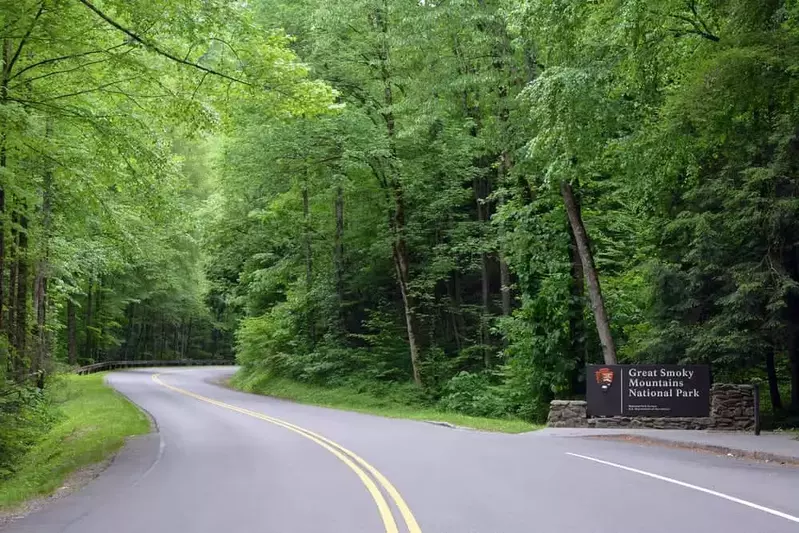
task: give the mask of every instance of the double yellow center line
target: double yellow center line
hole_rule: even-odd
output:
[[[268,422],[298,434],[312,441],[328,451],[340,460],[356,474],[372,497],[376,504],[386,533],[400,533],[390,506],[377,484],[385,491],[398,509],[407,528],[408,533],[422,533],[410,509],[396,488],[375,468],[358,455],[344,447],[318,434],[285,421],[243,408],[222,402],[167,384],[160,379],[158,374],[152,374],[153,381],[168,389],[210,404]]]

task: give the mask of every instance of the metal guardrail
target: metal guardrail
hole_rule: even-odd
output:
[[[85,375],[103,371],[123,368],[146,367],[181,366],[220,366],[236,365],[235,361],[225,360],[203,360],[184,359],[180,360],[160,360],[138,361],[109,361],[97,363],[80,367],[74,370],[74,374]]]

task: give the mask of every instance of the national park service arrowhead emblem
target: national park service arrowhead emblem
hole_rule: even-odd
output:
[[[603,390],[609,389],[613,382],[614,376],[614,371],[606,367],[598,369],[595,373],[595,376],[597,384],[600,385]]]

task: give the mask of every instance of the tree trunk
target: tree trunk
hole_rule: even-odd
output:
[[[167,359],[164,357],[168,354],[169,344],[168,325],[165,314],[164,316],[163,314],[161,324],[161,338],[160,359]]]
[[[491,363],[490,359],[488,327],[490,296],[490,287],[488,257],[486,252],[482,251],[480,255],[481,273],[481,312],[479,330],[479,341],[482,347],[483,357],[483,361],[485,368],[489,368]],[[475,197],[478,221],[484,226],[488,218],[487,213],[488,206],[485,203],[485,180],[481,177],[473,179],[473,188]]]
[[[190,317],[187,330],[185,337],[183,351],[183,356],[184,358],[188,357],[190,346],[191,337],[193,325],[193,318]]]
[[[34,360],[34,371],[44,370],[46,367],[47,351],[46,326],[46,303],[47,285],[46,262],[44,260],[37,262],[34,286],[34,306],[36,314],[36,352]]]
[[[488,326],[490,318],[490,274],[488,253],[484,250],[480,253],[481,273],[481,311],[478,334],[483,356],[484,368],[491,368],[491,352],[489,347],[490,335]],[[476,204],[477,218],[482,230],[486,228],[486,224],[490,217],[489,207],[487,200],[490,190],[490,185],[487,177],[481,175],[473,179],[473,190]],[[472,97],[470,90],[463,90],[461,95],[463,114],[472,120],[470,135],[475,138],[479,135],[482,125],[482,115],[478,104],[480,97],[479,92]],[[464,51],[456,39],[453,52],[458,61],[458,75],[474,75],[475,69],[464,56]],[[473,162],[476,168],[485,168],[487,164],[484,158],[479,158]]]
[[[6,225],[5,222],[5,190],[0,186],[0,334],[6,332],[6,325],[4,308],[5,302],[5,287],[4,283],[5,273],[5,262],[6,257],[5,238]],[[0,148],[0,171],[6,167],[6,154],[5,145]],[[1,142],[5,143],[3,138]]]
[[[142,359],[141,354],[140,347],[142,343],[142,339],[144,334],[144,324],[140,319],[136,325],[135,323],[135,330],[136,330],[131,351],[131,357],[135,360]]]
[[[67,304],[67,325],[68,347],[68,361],[70,365],[76,365],[78,356],[77,351],[76,324],[76,310],[75,305],[72,299],[68,297]]]
[[[133,342],[134,329],[135,325],[135,311],[136,303],[130,303],[125,311],[126,321],[125,336],[121,356],[121,360],[128,360],[131,343]]]
[[[788,347],[787,345],[791,372],[791,410],[799,410],[799,328],[794,326],[789,329]]]
[[[334,206],[335,225],[333,255],[333,262],[336,302],[335,317],[331,329],[336,336],[344,336],[347,330],[344,306],[345,293],[344,272],[345,268],[344,259],[344,194],[342,185],[340,182],[336,184]]]
[[[183,320],[181,320],[181,324],[179,328],[176,324],[172,324],[173,333],[172,338],[172,344],[171,349],[179,359],[182,351],[180,342],[182,342],[182,338],[180,337],[180,333],[182,333],[183,324]]]
[[[15,318],[16,322],[16,348],[18,353],[18,357],[25,357],[27,346],[28,323],[27,319],[28,279],[29,275],[28,254],[28,220],[26,215],[22,213],[19,218],[20,223],[19,240],[19,246],[17,252],[17,290]],[[26,205],[22,205],[23,210],[26,209]]]
[[[462,348],[462,343],[458,321],[460,314],[460,299],[458,293],[459,289],[458,278],[458,273],[456,269],[451,275],[448,283],[449,299],[450,299],[449,314],[455,345],[458,352],[460,352]]]
[[[415,303],[409,291],[408,283],[409,277],[409,266],[407,260],[407,254],[402,251],[404,244],[404,240],[401,242],[395,243],[394,248],[395,268],[396,267],[405,313],[406,324],[410,353],[412,369],[413,379],[416,384],[421,386],[422,382],[420,370],[420,359],[418,346],[417,329],[415,313]]]
[[[420,368],[420,357],[418,327],[415,314],[416,302],[410,290],[410,262],[406,239],[404,235],[405,229],[405,211],[403,191],[399,183],[395,182],[393,189],[394,209],[390,224],[393,235],[392,247],[394,263],[403,304],[410,354],[413,378],[415,383],[421,386],[422,382]],[[389,131],[393,133],[393,123]]]
[[[410,267],[409,252],[407,248],[407,242],[404,235],[405,229],[405,212],[403,192],[400,184],[396,182],[393,189],[394,211],[392,219],[392,230],[394,235],[393,250],[393,257],[404,308],[405,317],[413,377],[415,383],[421,386],[422,382],[420,370],[420,357],[418,327],[415,312],[416,302],[410,291]]]
[[[308,337],[312,346],[316,344],[315,320],[314,305],[311,296],[313,281],[312,232],[310,214],[308,184],[308,173],[306,170],[305,182],[302,188],[303,218],[303,245],[305,260],[305,270],[306,278],[305,282],[306,296],[308,300],[307,317]]]
[[[92,352],[92,344],[93,334],[91,329],[93,318],[93,298],[94,278],[92,274],[89,279],[86,300],[86,308],[84,330],[85,328],[85,347],[83,352],[85,357],[93,361]]]
[[[510,316],[512,309],[511,278],[510,269],[504,254],[500,251],[499,258],[500,277],[502,313],[503,316]],[[503,151],[500,156],[500,161],[498,173],[499,174],[498,181],[500,186],[504,185],[511,168],[511,160],[508,151]],[[507,120],[507,112],[500,117],[504,124]]]
[[[334,263],[336,290],[340,306],[344,298],[344,246],[343,242],[344,228],[344,201],[343,188],[340,184],[336,187],[335,206],[334,204],[335,214],[334,255]]]
[[[310,223],[309,198],[307,184],[302,187],[303,219],[303,244],[305,260],[306,282],[306,292],[310,293],[312,286],[312,278],[313,274],[311,232]]]
[[[374,25],[380,36],[378,54],[380,77],[383,87],[384,108],[382,112],[392,159],[386,162],[386,186],[390,191],[393,202],[393,212],[390,218],[390,226],[393,236],[392,250],[394,262],[403,303],[413,378],[414,382],[421,387],[420,357],[418,328],[415,313],[415,300],[409,289],[410,275],[410,260],[405,233],[406,216],[405,212],[404,191],[397,170],[394,166],[394,160],[396,156],[395,133],[395,117],[393,111],[393,82],[390,68],[388,35],[389,27],[387,2],[383,0],[383,7],[376,10],[374,16]]]
[[[152,341],[153,359],[159,359],[158,338],[158,322],[155,317],[151,326]]]
[[[178,359],[184,359],[184,352],[186,341],[186,335],[187,325],[184,319],[181,318],[180,326],[176,330],[176,343],[175,348],[177,355]]]
[[[211,352],[216,359],[218,354],[219,344],[220,331],[217,327],[213,327],[211,334]]]
[[[614,340],[611,333],[610,326],[603,299],[598,275],[595,266],[588,236],[582,221],[580,208],[576,201],[572,187],[568,182],[564,181],[561,185],[561,191],[569,221],[577,246],[587,283],[589,296],[603,353],[605,364],[616,364],[617,360]]]
[[[136,344],[136,353],[135,357],[143,359],[153,359],[153,354],[147,355],[149,338],[148,337],[150,329],[150,323],[146,312],[145,315],[142,319]]]
[[[42,201],[41,209],[42,227],[40,258],[37,260],[34,296],[37,323],[36,370],[46,371],[48,367],[49,350],[46,326],[47,299],[49,280],[49,244],[52,220],[53,172],[49,161],[44,161],[46,169],[44,176],[41,193]],[[52,137],[53,129],[53,118],[48,118],[46,124],[46,138]]]
[[[489,346],[490,340],[489,322],[490,318],[490,291],[489,268],[489,261],[488,254],[484,252],[481,255],[481,284],[482,314],[480,324],[480,332],[481,342],[483,346],[483,361],[486,369],[491,368],[491,351]]]
[[[502,305],[502,316],[510,316],[512,310],[511,287],[511,279],[509,266],[503,255],[500,255],[500,260],[499,264],[500,268],[501,295]]]
[[[479,331],[480,344],[482,345],[483,361],[485,368],[490,368],[491,364],[491,352],[489,347],[490,337],[489,329],[490,309],[490,279],[489,256],[486,251],[482,251],[480,255],[481,259],[481,301],[482,307]],[[490,186],[484,177],[480,177],[473,180],[473,186],[476,204],[478,221],[485,228],[490,216],[489,207],[487,203],[487,198],[490,192]]]
[[[161,338],[160,359],[169,359],[169,324],[167,320],[166,315],[163,314],[161,324]]]
[[[172,323],[173,333],[173,339],[172,350],[176,359],[182,359],[183,344],[184,340],[185,326],[185,322],[183,318],[181,318],[180,324]]]
[[[5,213],[5,189],[0,186],[0,333],[5,332],[6,325],[4,318],[5,290],[4,284],[5,272],[5,234],[6,230]],[[2,52],[3,62],[2,74],[0,74],[0,105],[6,106],[8,99],[8,90],[10,74],[7,67],[10,63],[12,51],[10,39],[3,39],[3,48]],[[0,149],[0,172],[4,172],[7,166],[7,140],[6,123],[0,124]]]
[[[781,410],[783,407],[779,389],[775,365],[773,350],[769,350],[766,354],[766,369],[768,380],[769,392],[772,406],[774,410]]]
[[[9,259],[10,265],[8,296],[8,314],[7,327],[9,338],[9,344],[16,347],[16,336],[17,332],[15,316],[17,308],[16,302],[17,296],[18,263],[14,259],[18,251],[18,232],[17,228],[18,222],[18,215],[12,208],[11,217],[11,229],[10,233],[11,239],[11,255]]]
[[[159,359],[165,359],[166,351],[168,345],[167,338],[167,324],[166,319],[163,314],[160,321],[161,331],[159,339],[158,346]]]
[[[97,333],[93,343],[93,348],[94,358],[99,361],[104,359],[103,343],[102,342],[104,333],[103,328],[103,314],[104,294],[103,287],[105,286],[102,275],[96,280],[95,289],[95,304],[94,315]]]
[[[454,303],[455,308],[454,317],[457,330],[462,334],[461,338],[467,334],[468,328],[467,328],[463,313],[463,304],[461,278],[460,273],[456,270],[453,274],[453,281]]]

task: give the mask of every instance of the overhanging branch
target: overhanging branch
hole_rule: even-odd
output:
[[[110,25],[142,45],[146,48],[174,62],[197,69],[206,73],[235,82],[250,86],[253,85],[249,82],[241,79],[188,60],[180,58],[138,35],[130,29],[125,27],[113,19],[87,0],[78,0],[85,6]]]
[[[8,64],[4,66],[6,77],[12,72],[13,68],[21,53],[23,48],[44,11],[44,2],[42,1],[38,10],[30,26],[20,41],[18,46],[14,54]]]
[[[94,50],[80,53],[61,56],[45,59],[29,65],[19,71],[9,78],[9,80],[13,80],[29,70],[49,64],[71,59],[74,59],[91,55],[107,53],[121,47],[128,46],[125,42],[122,44],[116,45],[104,50]]]

